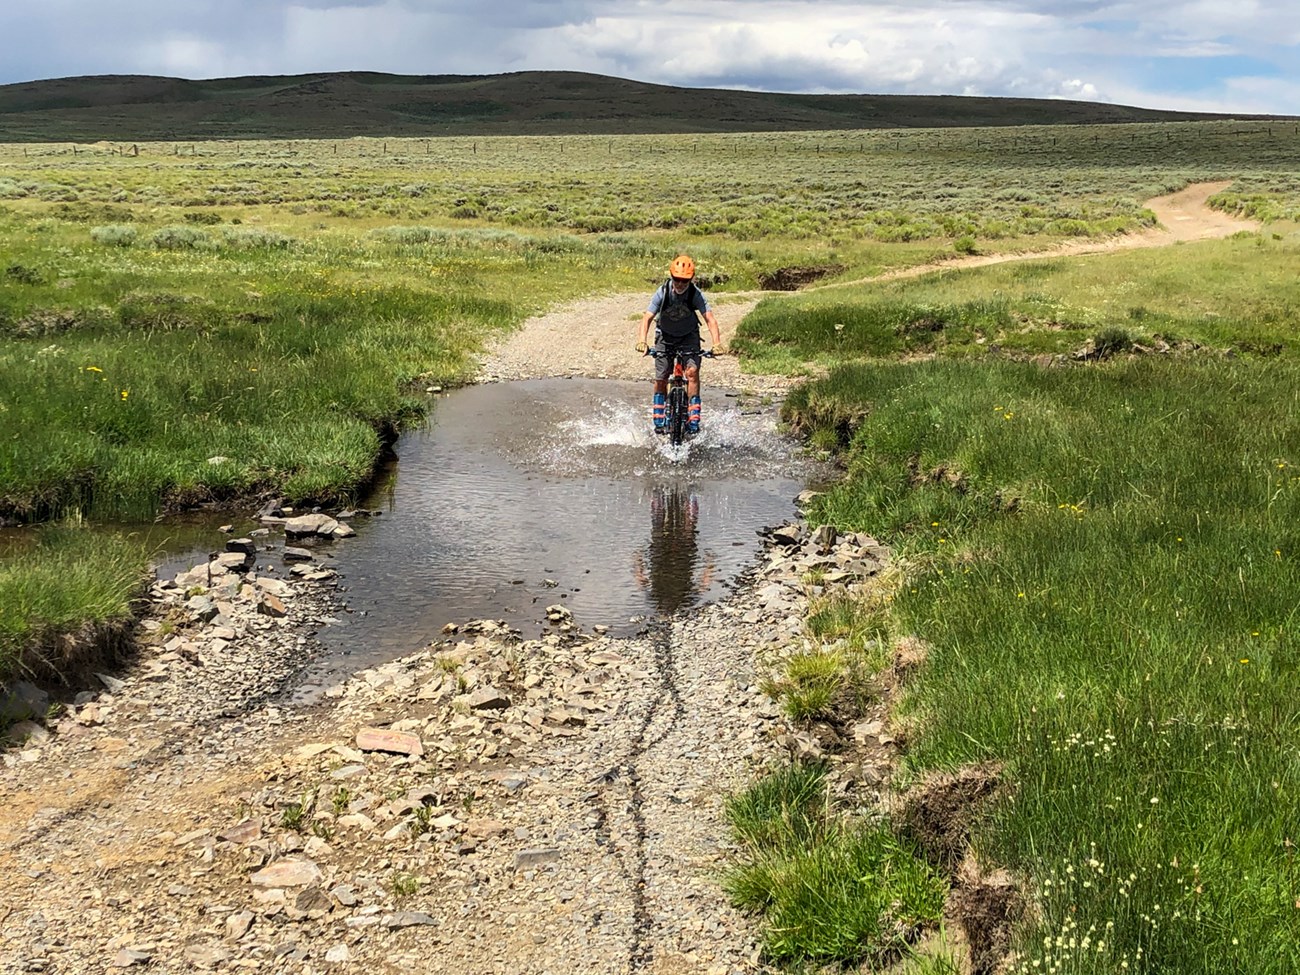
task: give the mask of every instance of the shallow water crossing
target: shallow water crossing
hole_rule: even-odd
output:
[[[428,427],[400,438],[394,468],[365,506],[385,511],[382,517],[354,521],[359,534],[336,549],[350,614],[320,636],[347,669],[416,650],[437,638],[445,624],[480,618],[501,619],[533,636],[544,628],[546,606],[565,605],[584,629],[606,624],[614,633],[634,631],[648,618],[682,612],[719,595],[753,557],[758,547],[758,530],[794,516],[796,494],[823,473],[803,458],[797,446],[774,432],[775,403],[748,402],[717,389],[706,389],[702,434],[674,451],[649,428],[649,383],[550,379],[469,387],[439,399]]]

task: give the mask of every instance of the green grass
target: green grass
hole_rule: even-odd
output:
[[[73,663],[62,659],[55,637],[80,630],[87,624],[108,624],[127,620],[132,614],[131,603],[144,579],[147,557],[141,547],[128,539],[114,536],[94,536],[73,527],[48,526],[22,551],[8,554],[0,563],[0,681],[40,669],[44,678]]]
[[[939,271],[914,279],[830,289],[789,298],[764,300],[745,321],[732,347],[755,360],[755,368],[775,367],[793,360],[831,364],[850,359],[905,356],[984,357],[993,349],[1019,356],[1074,353],[1092,347],[1100,335],[1122,336],[1147,348],[1230,350],[1249,355],[1273,355],[1300,350],[1295,321],[1300,302],[1300,285],[1292,271],[1300,254],[1300,233],[1242,234],[1228,240],[1076,258],[1059,258],[1008,263],[976,269]]]
[[[933,645],[921,680],[908,694],[901,714],[915,727],[907,760],[920,770],[995,759],[1006,764],[1016,793],[975,841],[983,854],[1033,879],[1042,922],[1023,936],[1022,955],[1076,973],[1127,961],[1155,972],[1290,972],[1300,958],[1295,843],[1297,653],[1293,635],[1300,573],[1299,364],[1292,360],[1212,361],[1153,358],[1050,371],[1025,363],[942,361],[845,367],[793,397],[789,409],[809,417],[857,417],[845,454],[850,476],[816,503],[815,518],[884,536],[895,545],[910,575],[891,602],[894,632],[917,633]],[[1091,930],[1092,954],[1065,955],[1041,941],[1067,928],[1079,939]]]
[[[834,812],[826,795],[825,768],[819,765],[795,764],[766,775],[727,803],[727,816],[736,839],[743,845],[747,859],[728,874],[723,885],[736,906],[763,914],[763,952],[769,960],[786,965],[812,963],[889,962],[905,952],[919,930],[936,924],[943,908],[944,884],[882,824],[848,823]]]

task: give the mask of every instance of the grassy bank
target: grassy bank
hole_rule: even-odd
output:
[[[981,858],[1013,868],[1034,903],[1033,920],[1018,936],[1019,971],[1287,972],[1300,961],[1295,840],[1297,654],[1293,630],[1300,571],[1297,362],[1291,354],[1294,296],[1284,261],[1258,257],[1289,246],[1272,240],[1177,248],[1186,263],[1177,299],[1166,294],[1164,258],[1152,256],[1148,275],[1136,255],[1114,257],[1129,284],[1123,301],[1167,316],[1186,335],[1198,321],[1220,328],[1214,309],[1282,346],[1274,358],[1152,355],[1052,368],[978,353],[973,331],[945,357],[912,364],[879,360],[841,367],[790,397],[786,415],[823,443],[842,443],[848,478],[818,502],[815,519],[879,534],[895,546],[907,578],[877,618],[881,630],[926,638],[933,649],[899,716],[909,726],[909,772],[1000,762],[1012,789],[973,839]],[[1072,271],[1052,264],[1034,286],[1096,327],[1110,321],[1115,289],[1081,285],[1088,261]],[[994,301],[1014,268],[961,281],[928,281],[889,286],[903,317],[919,289],[946,288],[962,302]],[[750,335],[762,343],[766,328],[785,328],[803,350],[833,358],[838,333],[800,332],[807,323],[788,305]],[[858,355],[898,352],[855,334]],[[862,321],[889,309],[888,297],[870,297]]]
[[[141,588],[148,553],[138,545],[124,538],[94,535],[72,527],[51,526],[43,529],[23,552],[0,560],[0,685],[13,677],[32,676],[43,680],[79,670],[78,654],[92,650],[95,629],[126,621],[132,614],[131,602]],[[66,644],[59,638],[71,634],[79,634],[75,645]]]
[[[993,349],[1019,356],[1072,353],[1088,349],[1099,335],[1109,336],[1110,351],[1125,351],[1134,343],[1153,349],[1232,351],[1249,355],[1291,354],[1300,349],[1294,321],[1300,304],[1300,282],[1285,270],[1300,258],[1300,235],[1269,231],[1218,241],[1081,257],[1021,261],[874,284],[841,287],[798,296],[790,302],[765,301],[750,315],[734,345],[760,369],[799,368],[813,362],[826,366],[857,358],[939,356],[982,359]]]

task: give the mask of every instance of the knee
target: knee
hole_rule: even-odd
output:
[[[694,366],[688,366],[685,371],[686,379],[693,381],[697,379],[699,372],[698,367]]]

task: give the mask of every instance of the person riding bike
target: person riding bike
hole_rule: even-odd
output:
[[[698,434],[701,412],[699,371],[702,351],[698,316],[702,316],[709,330],[715,352],[722,352],[719,326],[702,291],[694,282],[695,264],[689,256],[681,254],[670,263],[670,278],[655,291],[640,325],[636,351],[647,354],[647,337],[651,321],[658,317],[655,346],[656,362],[653,402],[654,429],[656,433],[665,433],[665,409],[668,380],[673,370],[673,355],[679,352],[686,356],[685,369],[690,400],[688,431]]]

